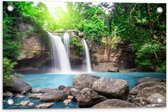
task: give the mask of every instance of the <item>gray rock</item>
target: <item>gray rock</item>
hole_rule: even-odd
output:
[[[60,90],[62,90],[66,88],[64,85],[61,85],[57,88]]]
[[[97,104],[92,107],[95,108],[114,108],[127,107],[127,108],[134,107],[138,107],[132,103],[125,101],[117,99],[108,99],[104,101]]]
[[[23,106],[34,106],[34,103],[33,103],[28,100],[24,100],[20,102],[20,105]]]
[[[31,98],[35,98],[39,99],[42,94],[43,93],[32,93],[29,97]]]
[[[148,87],[155,86],[153,85],[159,84],[165,86],[163,85],[167,85],[163,82],[149,81],[147,82],[143,82],[134,87],[130,92],[132,94],[137,95],[143,88]]]
[[[166,104],[150,104],[148,105],[144,106],[150,108],[159,107],[166,107]]]
[[[41,95],[40,98],[41,101],[45,101],[49,102],[56,101],[61,101],[67,98],[68,95],[65,93],[63,92],[65,91],[60,90],[56,90],[58,91],[47,92]]]
[[[138,106],[142,106],[141,107],[149,104],[148,100],[146,98],[142,97],[136,97],[133,101],[134,104]]]
[[[160,93],[161,95],[166,96],[166,87],[162,85],[153,85],[155,86],[147,87],[143,88],[138,94],[137,96],[139,97],[143,97],[147,98],[147,97],[152,95],[156,93]]]
[[[147,96],[147,100],[152,104],[163,104],[161,103],[166,104],[166,97],[158,93],[156,93],[152,95],[148,97]]]
[[[138,79],[137,85],[144,82],[154,81],[155,82],[162,82],[164,80],[161,79],[148,77],[144,77],[146,78],[143,78],[139,80]]]
[[[3,95],[5,97],[9,97],[13,96],[13,93],[12,93],[8,91],[6,92],[4,92]]]
[[[123,99],[127,99],[128,94],[129,92],[129,88],[127,82],[125,80],[115,79],[101,78],[99,79],[93,83],[93,87],[92,85],[93,90],[97,91],[100,94],[107,97],[108,98],[112,98]]]
[[[80,92],[81,91],[75,88],[70,88],[69,91],[70,89],[70,93],[73,97],[77,98],[76,97]]]
[[[87,87],[90,88],[92,87],[92,85],[94,82],[95,81],[98,79],[99,79],[99,77],[86,74],[81,74],[83,75],[78,75],[74,77],[73,82],[73,87],[78,89],[82,89]]]
[[[79,104],[80,107],[90,107],[97,103],[101,102],[102,101],[106,100],[106,97],[100,95],[96,92],[90,88],[84,88],[84,90],[83,88],[77,96],[77,100]]]
[[[6,90],[7,90],[13,93],[20,93],[24,94],[31,91],[31,89],[32,89],[30,85],[18,78],[18,77],[12,75],[10,76],[11,80],[10,83],[8,85],[4,85],[5,89]]]
[[[44,104],[40,104],[36,106],[34,107],[36,108],[48,108],[54,105],[54,103],[42,103]]]
[[[38,92],[42,93],[51,92],[57,91],[59,89],[53,88],[55,89],[51,88],[43,88],[45,89],[40,89]]]

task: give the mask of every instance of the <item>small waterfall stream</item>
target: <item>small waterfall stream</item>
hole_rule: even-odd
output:
[[[88,46],[85,39],[82,39],[81,41],[83,45],[84,49],[85,59],[85,64],[86,66],[85,65],[86,72],[92,72],[91,65],[90,56]]]
[[[63,40],[65,46],[68,56],[70,55],[69,45],[70,37],[69,33],[65,32],[67,33],[64,33]]]

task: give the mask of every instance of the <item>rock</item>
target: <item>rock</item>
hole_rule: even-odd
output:
[[[13,93],[20,93],[24,94],[31,91],[31,89],[32,89],[30,85],[20,79],[15,76],[11,75],[10,77],[11,79],[10,83],[8,85],[4,85],[5,89],[6,90],[7,90]]]
[[[148,105],[144,106],[150,108],[159,107],[166,107],[166,104],[150,104]]]
[[[164,80],[161,79],[148,77],[147,77],[140,79],[139,81],[138,79],[137,85],[144,82],[150,82],[148,81],[157,82],[162,82]]]
[[[68,99],[71,99],[71,101],[74,97],[70,95],[69,94]]]
[[[158,93],[164,96],[166,96],[166,87],[162,85],[153,85],[155,86],[147,87],[143,88],[138,94],[137,96],[139,97],[143,97],[147,98],[149,96],[154,95],[152,94]]]
[[[13,93],[12,93],[8,91],[6,92],[4,92],[3,95],[5,97],[9,97],[13,96]]]
[[[71,88],[69,89],[72,96],[76,97],[77,95],[77,94],[81,91],[75,88]]]
[[[113,98],[122,99],[126,99],[128,95],[129,89],[127,82],[125,80],[115,79],[101,78],[99,79],[93,83],[93,87],[92,85],[93,90],[97,91],[100,94],[107,97],[108,98]]]
[[[125,101],[117,99],[108,99],[104,101],[97,104],[92,107],[95,108],[113,108],[126,107],[130,107],[128,108],[133,107],[138,107],[132,103]]]
[[[36,108],[48,108],[54,105],[54,103],[42,103],[44,104],[40,104],[36,106],[34,107]]]
[[[63,92],[65,91],[59,90],[51,92],[49,92],[45,93],[40,96],[40,100],[43,101],[49,101],[47,102],[56,101],[61,101],[67,98],[68,95]]]
[[[60,90],[62,90],[66,88],[64,85],[61,85],[57,88]]]
[[[15,97],[17,98],[21,98],[26,97],[20,94],[16,94]]]
[[[130,92],[132,94],[137,95],[143,88],[148,87],[155,86],[153,85],[159,84],[164,86],[166,84],[163,82],[149,81],[147,82],[143,82],[134,87]]]
[[[83,88],[77,96],[77,100],[79,104],[80,107],[90,107],[97,103],[101,102],[102,101],[106,100],[106,97],[100,95],[96,92],[90,88],[84,88],[84,90]]]
[[[134,104],[138,106],[144,106],[148,104],[149,104],[149,103],[146,98],[142,97],[136,97],[133,101]]]
[[[42,89],[35,89],[33,88],[31,92],[34,93],[40,93],[40,90]]]
[[[33,106],[35,104],[33,103],[28,100],[24,100],[20,102],[20,105],[23,106]]]
[[[148,97],[147,96],[147,100],[152,104],[158,104],[158,103],[162,104],[162,103],[166,104],[166,97],[158,93],[156,93],[152,95]]]
[[[35,98],[39,99],[42,94],[43,93],[32,93],[30,96],[30,98]]]
[[[46,88],[42,89],[40,89],[39,92],[42,93],[51,92],[59,90],[58,89]]]
[[[62,102],[66,105],[67,105],[73,100],[69,99],[66,99]]]
[[[64,88],[63,90],[65,94],[70,95],[71,94],[69,88]]]
[[[99,79],[99,77],[86,74],[81,74],[83,75],[78,75],[74,77],[73,82],[73,87],[78,89],[82,89],[87,87],[90,88],[92,87],[92,85],[94,82],[95,81],[98,79]]]

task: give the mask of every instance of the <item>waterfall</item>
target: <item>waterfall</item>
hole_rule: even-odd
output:
[[[91,66],[90,57],[88,46],[85,39],[82,39],[81,41],[83,45],[84,49],[85,58],[85,62],[86,68],[85,68],[87,72],[92,72]]]
[[[64,43],[68,56],[69,56],[70,53],[69,48],[69,43],[70,37],[69,33],[65,32],[67,33],[64,33],[63,39]]]
[[[61,72],[65,72],[63,73],[67,72],[71,72],[71,68],[69,59],[68,54],[67,55],[66,49],[62,41],[61,37],[57,36],[54,35],[48,32],[49,37],[51,41],[51,58],[53,59],[52,62],[52,66],[54,70],[54,72],[59,72],[57,71]]]

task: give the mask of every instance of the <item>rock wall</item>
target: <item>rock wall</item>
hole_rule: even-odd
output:
[[[91,53],[92,67],[94,71],[107,72],[114,72],[125,71],[129,69],[131,72],[132,70],[134,71],[135,66],[136,68],[135,61],[135,54],[132,48],[130,43],[128,42],[119,42],[121,43],[117,43],[115,48],[110,48],[112,47],[105,45],[107,44],[103,44],[99,47],[98,47],[92,43],[91,47],[90,45],[91,51]]]

